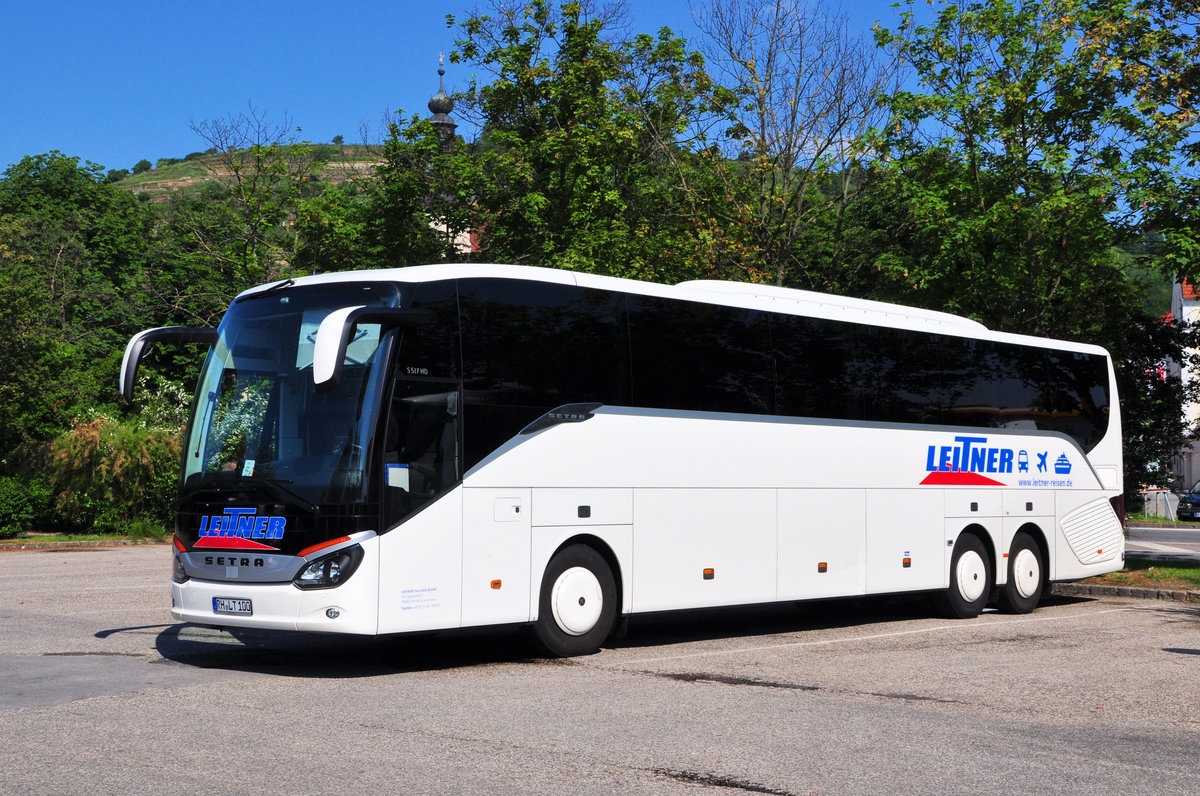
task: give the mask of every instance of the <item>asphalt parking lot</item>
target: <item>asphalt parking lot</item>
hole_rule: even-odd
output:
[[[563,661],[531,658],[520,634],[509,629],[384,640],[225,631],[171,622],[166,547],[0,553],[0,791],[13,793],[194,792],[632,793],[1193,793],[1200,792],[1200,604],[1061,596],[1026,617],[991,612],[964,622],[934,618],[920,598],[811,603],[634,618],[627,637],[588,657]]]

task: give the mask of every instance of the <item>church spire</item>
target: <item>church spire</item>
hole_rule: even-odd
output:
[[[453,99],[445,93],[443,80],[445,72],[444,67],[444,53],[440,53],[438,73],[439,77],[439,84],[438,91],[429,100],[428,107],[432,115],[430,120],[437,130],[444,146],[453,139],[457,125],[449,115],[454,107]]]

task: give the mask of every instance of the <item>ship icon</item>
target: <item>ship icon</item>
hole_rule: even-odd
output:
[[[1071,471],[1071,465],[1070,461],[1066,456],[1064,452],[1055,460],[1055,473],[1060,475],[1069,474]]]

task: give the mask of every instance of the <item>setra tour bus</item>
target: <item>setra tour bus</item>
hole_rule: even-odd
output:
[[[209,344],[187,427],[174,532],[173,618],[199,624],[357,634],[388,634],[501,624],[527,625],[549,655],[593,653],[631,614],[692,608],[930,591],[943,614],[971,618],[992,601],[1010,612],[1031,612],[1052,584],[1121,569],[1124,559],[1121,424],[1111,357],[1100,347],[990,331],[980,323],[943,313],[762,285],[699,281],[670,286],[542,268],[462,263],[326,274],[252,288],[236,297],[217,329],[170,327],[142,331],[129,342],[121,368],[121,393],[132,394],[138,362],[153,342],[196,342]]]

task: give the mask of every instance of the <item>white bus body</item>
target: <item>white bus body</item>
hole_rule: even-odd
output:
[[[1049,584],[1114,571],[1123,567],[1121,429],[1112,364],[1102,348],[992,332],[977,323],[941,313],[776,288],[707,282],[670,287],[561,271],[494,265],[447,265],[325,275],[243,293],[214,339],[188,438],[176,542],[172,617],[193,623],[338,633],[386,634],[499,624],[529,624],[552,655],[595,651],[622,616],[663,610],[928,591],[949,615],[973,616],[992,598],[1011,611],[1032,611]],[[254,336],[304,295],[394,284],[393,308],[363,310],[360,322],[327,306],[307,313],[284,338],[300,343],[278,357]],[[681,344],[691,362],[653,361],[639,353],[638,324],[652,340],[662,333],[656,318],[677,303],[702,321],[712,312],[743,351],[700,353],[689,341],[705,330],[698,324]],[[592,375],[623,383],[621,396],[652,395],[651,405],[621,404],[554,376],[536,371],[560,330],[560,346],[580,349],[543,366],[561,371],[574,355],[590,363],[598,340],[618,340],[604,360],[630,372]],[[321,420],[319,395],[346,370],[357,374],[356,431],[347,431],[322,458],[311,439],[346,419]],[[847,347],[823,363],[835,382],[817,409],[830,417],[784,414],[779,408],[811,406],[821,381],[791,398],[785,375],[802,373],[831,343]],[[701,370],[714,398],[669,397],[677,379],[663,376],[666,397],[653,397],[655,369]],[[568,325],[551,301],[518,309],[505,296],[552,289],[582,289]],[[442,335],[418,305],[422,292],[442,297],[427,304],[462,326]],[[265,417],[253,454],[229,428]],[[261,396],[235,422],[230,382]],[[405,359],[425,336],[442,339],[425,361]],[[524,325],[513,353],[496,349],[518,316]],[[870,359],[877,339],[912,351]],[[141,350],[134,338],[122,374],[129,385]],[[867,379],[880,382],[843,406],[841,395]],[[993,375],[978,377],[959,362],[964,350]],[[534,376],[487,376],[492,361]],[[336,501],[320,463],[335,460]],[[584,319],[584,306],[603,306],[603,324]],[[913,380],[913,357],[938,359]],[[476,366],[473,335],[492,360]],[[1000,373],[1006,356],[1024,376]],[[225,325],[253,310],[244,330]],[[430,438],[418,444],[397,442],[405,434]],[[321,487],[300,487],[310,470]]]

